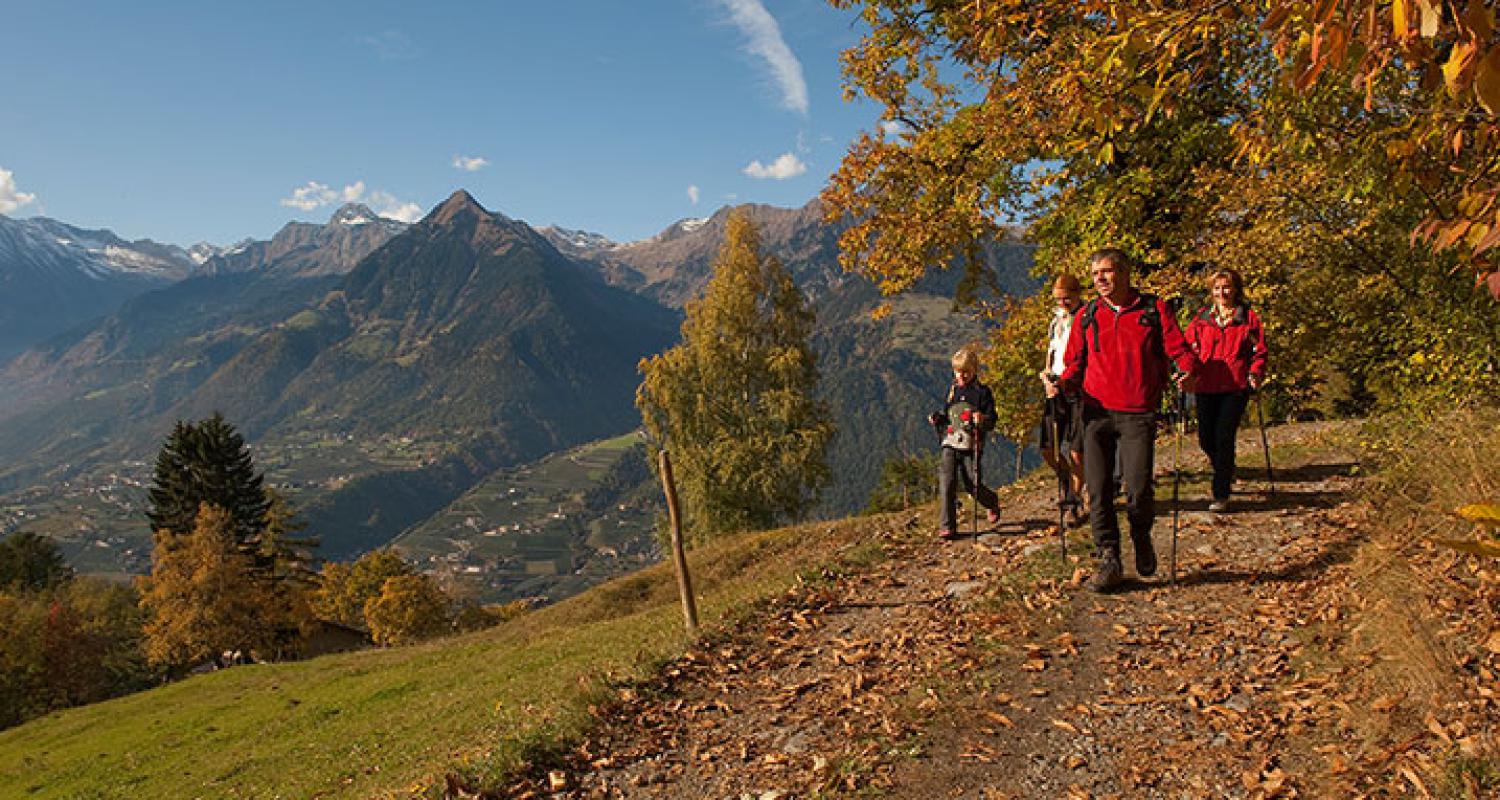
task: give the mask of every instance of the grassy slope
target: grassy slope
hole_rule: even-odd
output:
[[[389,797],[432,792],[445,771],[456,768],[478,776],[496,776],[549,742],[583,728],[589,709],[614,682],[640,676],[684,648],[680,613],[670,569],[661,564],[489,631],[409,648],[338,655],[293,664],[252,666],[217,672],[114,701],[58,713],[0,733],[0,797],[68,798],[283,797]],[[867,520],[805,526],[738,537],[695,552],[692,561],[704,624],[711,626],[731,619],[756,600],[783,592],[810,565],[831,559]]]
[[[486,633],[405,649],[335,656],[298,664],[236,668],[123,699],[50,716],[0,734],[0,797],[79,798],[144,797],[386,797],[436,793],[435,781],[450,769],[492,779],[541,748],[581,731],[589,721],[588,708],[616,681],[638,676],[682,649],[680,618],[669,570],[662,565],[610,583]],[[812,565],[833,560],[880,518],[865,518],[743,536],[694,553],[693,562],[706,624],[732,622],[753,600],[779,594]],[[1355,557],[1359,559],[1396,551],[1389,538],[1409,539],[1406,516],[1442,519],[1444,510],[1500,487],[1492,458],[1494,435],[1475,448],[1474,430],[1495,430],[1492,415],[1482,425],[1468,420],[1451,442],[1429,434],[1420,448],[1392,448],[1412,462],[1381,463],[1385,486],[1404,486],[1407,497],[1375,504],[1385,523]],[[1438,586],[1425,561],[1442,561],[1441,550],[1426,557],[1382,561],[1381,574],[1400,573],[1407,588]],[[1407,638],[1381,650],[1382,672],[1411,668],[1431,679]],[[1402,626],[1382,623],[1381,617],[1402,610],[1379,602],[1356,613],[1362,630],[1398,632]],[[1316,451],[1337,443],[1312,437],[1277,450],[1278,463],[1297,461],[1303,448]],[[1467,770],[1491,787],[1488,762],[1453,761],[1446,770]],[[1471,651],[1493,618],[1479,614],[1463,638]],[[1036,473],[1013,490],[1047,489],[1047,475]],[[1330,660],[1356,662],[1364,648],[1322,654]],[[1202,495],[1201,474],[1184,491]],[[1245,479],[1254,484],[1264,477],[1251,467]],[[1347,448],[1350,429],[1344,428],[1335,437]],[[1441,617],[1423,604],[1425,620]],[[1472,588],[1454,599],[1473,601]]]

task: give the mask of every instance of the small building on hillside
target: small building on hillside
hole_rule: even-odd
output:
[[[369,634],[364,631],[332,621],[319,619],[313,631],[307,638],[301,650],[301,657],[308,658],[334,653],[354,651],[372,646],[373,642]]]

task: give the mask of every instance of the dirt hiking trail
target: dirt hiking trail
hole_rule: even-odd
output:
[[[1457,660],[1421,631],[1372,636],[1375,623],[1403,610],[1372,596],[1371,573],[1358,553],[1369,546],[1369,514],[1353,492],[1360,481],[1349,424],[1321,423],[1274,428],[1275,494],[1268,493],[1256,431],[1241,432],[1239,480],[1231,514],[1207,513],[1207,464],[1188,439],[1183,445],[1186,469],[1175,587],[1168,582],[1172,506],[1169,439],[1158,444],[1156,545],[1161,565],[1155,578],[1138,578],[1126,536],[1126,586],[1103,596],[1083,588],[1092,562],[1086,526],[1072,530],[1066,564],[1059,557],[1053,482],[1034,480],[1003,490],[1001,523],[951,543],[936,540],[933,509],[871,517],[866,539],[846,549],[845,564],[803,584],[734,631],[709,639],[601,712],[598,730],[559,763],[541,765],[503,796],[577,798],[805,798],[838,796],[908,798],[1113,798],[1480,797],[1477,779],[1450,768],[1451,786],[1432,778],[1469,754],[1495,751],[1494,661]],[[1402,663],[1431,663],[1431,675],[1395,676],[1389,649],[1408,647]],[[1409,602],[1443,605],[1438,592]]]

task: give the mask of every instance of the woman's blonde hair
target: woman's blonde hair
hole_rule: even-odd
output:
[[[1244,286],[1242,277],[1236,270],[1228,268],[1222,268],[1209,275],[1208,286],[1211,292],[1215,283],[1222,279],[1230,280],[1234,295],[1234,304],[1240,305],[1245,303]]]
[[[973,348],[966,346],[954,353],[952,360],[952,366],[955,371],[962,371],[976,376],[979,370],[979,357]]]

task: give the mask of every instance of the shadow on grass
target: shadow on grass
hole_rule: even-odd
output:
[[[1338,477],[1347,477],[1354,473],[1360,465],[1356,461],[1310,464],[1288,469],[1276,468],[1273,462],[1273,476],[1275,484],[1292,483],[1319,482]],[[1263,466],[1250,465],[1246,467],[1237,467],[1236,472],[1237,478],[1242,481],[1266,482],[1266,471]],[[1211,473],[1205,472],[1205,478],[1211,478]]]
[[[1188,572],[1179,571],[1175,584],[1181,587],[1265,583],[1302,583],[1317,578],[1334,565],[1351,562],[1359,543],[1355,538],[1330,543],[1306,558],[1275,570],[1241,570],[1213,568]],[[1145,578],[1127,575],[1109,594],[1114,596],[1128,595],[1172,584],[1167,553],[1158,551],[1159,563],[1155,577]]]
[[[1352,561],[1361,541],[1358,536],[1327,543],[1315,552],[1309,553],[1306,557],[1275,570],[1254,570],[1212,569],[1200,570],[1181,576],[1178,582],[1183,585],[1249,584],[1256,583],[1302,583],[1318,578],[1331,567]]]
[[[1291,491],[1279,488],[1273,496],[1264,490],[1248,494],[1236,493],[1231,500],[1230,511],[1217,517],[1230,522],[1237,513],[1264,512],[1280,510],[1310,508],[1332,508],[1348,496],[1342,491]],[[1180,499],[1181,512],[1208,512],[1209,498],[1199,497]],[[1164,501],[1158,497],[1157,504],[1158,517],[1165,515],[1169,520],[1173,502],[1168,498]]]
[[[1351,476],[1360,466],[1356,461],[1311,464],[1284,469],[1273,464],[1273,480],[1278,486],[1284,484],[1323,482],[1332,478]],[[1264,485],[1267,481],[1267,473],[1261,461],[1260,464],[1245,464],[1235,469],[1236,482],[1242,486],[1248,482]],[[1182,474],[1183,483],[1208,484],[1212,478],[1212,471],[1208,469],[1183,469]],[[1157,474],[1158,492],[1162,486],[1170,487],[1172,474],[1169,469],[1165,474]]]

